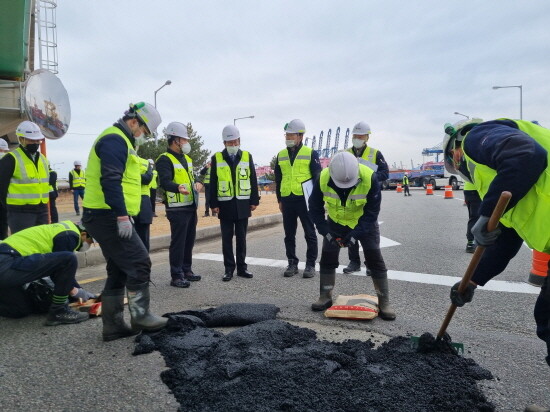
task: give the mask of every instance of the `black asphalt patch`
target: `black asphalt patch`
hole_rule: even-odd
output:
[[[170,389],[179,403],[181,411],[316,411],[320,410],[343,411],[489,411],[496,410],[477,386],[477,380],[493,379],[491,373],[477,365],[474,361],[454,354],[441,352],[419,353],[412,349],[408,338],[400,337],[394,338],[375,349],[371,341],[350,340],[339,343],[318,340],[313,330],[295,326],[280,320],[260,320],[278,312],[273,305],[233,304],[230,311],[233,317],[240,309],[248,323],[255,308],[263,314],[256,317],[259,321],[240,328],[226,335],[208,328],[201,317],[204,311],[192,311],[170,315],[167,328],[158,333],[138,335],[134,354],[147,353],[157,349],[162,354],[169,369],[161,373],[161,378]]]

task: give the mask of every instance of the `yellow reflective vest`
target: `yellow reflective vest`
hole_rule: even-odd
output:
[[[336,191],[328,185],[330,178],[329,169],[325,168],[320,175],[320,186],[330,219],[334,222],[352,229],[356,227],[360,218],[363,214],[365,206],[367,202],[367,196],[370,190],[372,177],[374,171],[365,165],[359,164],[359,181],[349,194],[343,207],[340,198]]]
[[[70,173],[72,176],[72,187],[75,188],[84,188],[86,184],[85,171],[81,169],[79,175],[73,168]]]
[[[288,149],[286,148],[280,151],[277,158],[278,164],[281,170],[282,177],[280,191],[282,197],[286,197],[292,194],[300,196],[303,196],[303,192],[302,183],[312,178],[310,167],[312,153],[312,149],[304,145],[302,145],[295,158],[293,163],[291,165]]]
[[[9,205],[35,205],[48,203],[50,190],[49,181],[49,172],[48,161],[44,155],[37,153],[38,159],[37,165],[28,157],[21,147],[20,147],[6,154],[14,157],[15,161],[14,171],[9,183],[6,202]]]
[[[250,199],[251,191],[251,186],[250,177],[251,173],[249,152],[243,150],[240,160],[236,167],[235,178],[235,184],[233,181],[231,167],[225,160],[221,152],[217,152],[215,155],[216,161],[216,168],[215,172],[218,180],[217,189],[217,199],[220,201],[228,201],[234,198],[241,199]]]
[[[91,149],[87,164],[87,187],[83,202],[83,207],[91,209],[112,209],[105,201],[105,196],[101,184],[101,160],[97,155],[95,149],[98,142],[105,136],[111,134],[116,134],[123,138],[127,146],[128,154],[121,184],[126,208],[129,216],[136,216],[139,214],[141,202],[141,185],[140,162],[139,158],[127,136],[117,126],[111,126],[101,133],[94,143]]]
[[[75,232],[78,236],[79,241],[74,250],[76,251],[81,245],[82,241],[80,232],[74,223],[70,221],[63,221],[58,223],[41,225],[28,228],[13,234],[0,243],[7,244],[18,252],[22,256],[28,256],[34,254],[41,254],[52,253],[54,244],[54,238],[59,234],[69,230]]]
[[[192,205],[195,201],[194,190],[193,183],[194,185],[193,164],[190,156],[184,155],[188,165],[187,170],[178,159],[170,153],[166,152],[161,154],[157,160],[162,156],[166,156],[172,163],[174,170],[174,175],[173,182],[179,185],[183,185],[186,190],[190,194],[184,194],[177,192],[173,192],[165,191],[164,194],[166,202],[168,208],[187,206]]]
[[[367,146],[360,157],[356,156],[358,160],[358,162],[370,168],[377,172],[378,167],[376,164],[376,158],[378,150],[369,146]],[[355,156],[355,153],[353,147],[347,150]]]
[[[158,172],[155,170],[153,170],[153,177],[149,185],[150,189],[157,189],[158,187]]]
[[[514,229],[530,248],[546,253],[550,253],[550,229],[549,225],[550,209],[550,175],[549,166],[541,175],[536,183],[518,203],[504,214],[500,221],[503,225]],[[485,197],[493,180],[497,174],[496,170],[476,162],[464,151],[464,155],[472,181],[481,198]],[[550,130],[534,124],[528,121],[512,120],[518,125],[519,129],[529,135],[548,152],[548,164],[550,165]],[[467,134],[464,141],[468,138]]]

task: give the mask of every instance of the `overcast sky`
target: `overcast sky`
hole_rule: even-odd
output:
[[[190,122],[212,152],[222,149],[221,130],[235,118],[252,115],[256,118],[236,121],[241,133],[241,148],[250,151],[258,165],[266,164],[284,146],[283,125],[295,117],[304,120],[309,137],[332,130],[333,142],[336,127],[342,127],[340,147],[346,130],[362,119],[372,126],[371,145],[381,150],[390,166],[423,162],[422,149],[438,144],[443,138],[443,123],[461,120],[454,112],[490,119],[501,117],[519,118],[520,101],[519,88],[492,90],[492,86],[523,85],[523,118],[550,126],[550,33],[548,21],[550,1],[388,1],[214,1],[116,0],[74,1],[58,0],[57,27],[60,78],[67,89],[71,103],[72,117],[68,135],[58,141],[48,141],[48,156],[60,174],[65,176],[76,158],[85,162],[95,137],[119,118],[130,102],[145,101],[153,103],[154,93],[168,78],[173,83],[157,93],[157,105],[163,119],[159,133],[169,121]]]

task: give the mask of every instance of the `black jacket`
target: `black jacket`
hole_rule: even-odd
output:
[[[155,163],[158,174],[159,182],[159,186],[163,188],[166,191],[177,193],[179,185],[174,182],[174,168],[171,160],[166,156],[160,156]],[[183,154],[175,152],[168,148],[166,153],[169,153],[176,157],[188,172],[193,175],[193,170],[189,170],[189,166]],[[191,205],[166,209],[171,211],[192,212],[197,211],[196,202]],[[166,205],[166,197],[165,195],[163,203]],[[193,191],[193,192],[196,197],[197,193]]]
[[[250,205],[259,205],[258,186],[254,162],[251,154],[249,160],[251,191],[250,199],[238,199],[234,198],[228,201],[218,201],[217,197],[218,185],[218,180],[216,171],[217,166],[215,154],[211,159],[211,177],[209,191],[210,189],[210,208],[219,208],[218,218],[224,220],[235,220],[246,219],[251,216]],[[235,184],[236,165],[240,162],[242,153],[240,149],[236,155],[233,163],[231,161],[226,149],[221,152],[225,161],[231,166],[233,183]]]

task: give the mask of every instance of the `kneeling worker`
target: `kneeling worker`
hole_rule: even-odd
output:
[[[320,265],[320,296],[318,301],[312,304],[312,311],[322,311],[332,306],[332,293],[335,283],[336,269],[339,265],[339,248],[353,246],[358,240],[362,244],[368,268],[370,271],[379,301],[379,316],[385,320],[395,320],[396,314],[389,301],[389,292],[386,267],[378,243],[372,241],[372,236],[368,236],[371,231],[376,230],[376,224],[380,208],[380,190],[376,175],[373,170],[359,163],[354,155],[348,152],[340,152],[333,157],[328,168],[324,169],[314,185],[309,201],[309,210],[319,233],[324,237]],[[328,220],[325,216],[325,203],[328,213]]]
[[[92,241],[85,230],[68,221],[58,223],[31,227],[18,232],[10,236],[0,243],[0,289],[5,292],[19,290],[25,284],[49,276],[54,284],[53,299],[44,325],[50,326],[77,323],[87,320],[90,315],[71,310],[68,305],[68,297],[74,290],[75,276],[78,264],[74,251],[84,251],[88,249]],[[0,299],[0,305],[4,306],[12,300],[10,296],[3,293]],[[77,290],[85,299],[89,295],[82,290]]]

